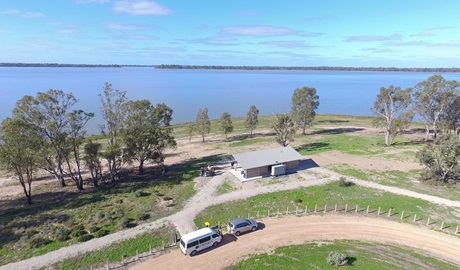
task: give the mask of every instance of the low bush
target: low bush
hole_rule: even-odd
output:
[[[110,231],[106,229],[102,229],[97,231],[94,233],[94,235],[96,238],[102,237],[109,234],[110,232]]]
[[[60,241],[62,242],[67,240],[71,237],[69,237],[70,232],[67,228],[63,227],[59,227],[55,232],[55,239],[56,241]]]
[[[51,240],[40,237],[35,237],[37,238],[30,239],[32,240],[28,243],[30,248],[38,248],[44,245],[51,243]]]
[[[78,242],[85,242],[90,240],[94,238],[94,236],[90,234],[84,234],[86,235],[82,235],[77,238]]]
[[[150,214],[146,213],[138,213],[136,216],[136,220],[141,221],[142,221],[146,220],[150,218]]]
[[[326,259],[327,263],[330,265],[342,266],[348,264],[348,262],[347,255],[337,252],[333,251],[335,252],[329,252],[328,256]]]
[[[87,235],[89,233],[85,230],[76,230],[78,231],[73,231],[71,234],[71,236],[75,238],[75,237],[79,237],[83,235]]]
[[[141,197],[146,196],[149,194],[147,193],[146,193],[142,190],[136,190],[135,192],[134,190],[134,195],[137,197]]]

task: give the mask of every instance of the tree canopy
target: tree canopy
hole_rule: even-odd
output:
[[[310,126],[315,118],[316,114],[315,110],[319,107],[319,97],[316,92],[315,88],[308,87],[296,88],[291,99],[292,105],[291,112],[292,118],[297,125],[302,130],[302,134],[305,135],[306,133],[306,128]]]
[[[385,145],[390,146],[398,133],[409,125],[412,120],[413,115],[408,106],[411,104],[410,89],[403,90],[399,87],[391,86],[387,88],[381,87],[379,93],[376,98],[374,105],[371,109],[376,116],[374,123],[375,126],[380,127],[384,127],[385,139]]]
[[[291,117],[289,114],[285,113],[286,114],[276,114],[276,118],[274,123],[273,126],[272,126],[276,133],[276,141],[285,147],[285,146],[289,145],[289,143],[294,141],[295,129],[294,122],[293,122]]]
[[[201,134],[203,144],[205,141],[205,136],[210,132],[211,128],[211,123],[208,114],[208,109],[206,108],[200,108],[198,112],[196,118],[196,125],[195,127],[197,131]]]
[[[419,83],[413,88],[414,109],[424,122],[426,129],[426,139],[428,139],[430,131],[430,126],[432,127],[434,139],[436,138],[438,131],[438,125],[442,115],[449,103],[455,96],[458,91],[459,84],[456,80],[449,81],[445,80],[441,75],[433,75],[426,80]]]
[[[253,131],[256,127],[258,123],[258,117],[259,111],[255,105],[251,105],[247,113],[245,124],[247,129],[250,131],[250,135],[252,138],[253,132]]]
[[[227,134],[232,132],[233,130],[233,124],[231,118],[231,114],[227,112],[223,112],[220,118],[221,127],[221,131],[225,134],[226,139],[227,138]]]

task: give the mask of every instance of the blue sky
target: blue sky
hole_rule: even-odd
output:
[[[222,0],[218,1],[188,0],[17,0],[0,2],[0,62],[112,64],[165,64],[303,66],[460,67],[460,0],[388,0],[384,1],[346,0]]]

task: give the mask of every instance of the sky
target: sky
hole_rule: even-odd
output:
[[[15,0],[11,1],[0,1],[0,62],[83,64],[153,65],[162,64],[254,66],[336,66],[359,67],[460,67],[460,0],[388,0],[382,1],[348,0],[157,0]]]

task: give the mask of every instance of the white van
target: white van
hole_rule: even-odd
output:
[[[180,244],[180,248],[182,252],[186,255],[194,256],[197,252],[210,247],[214,245],[214,247],[218,245],[222,239],[222,235],[217,231],[214,228],[208,227],[189,233],[181,237]]]

